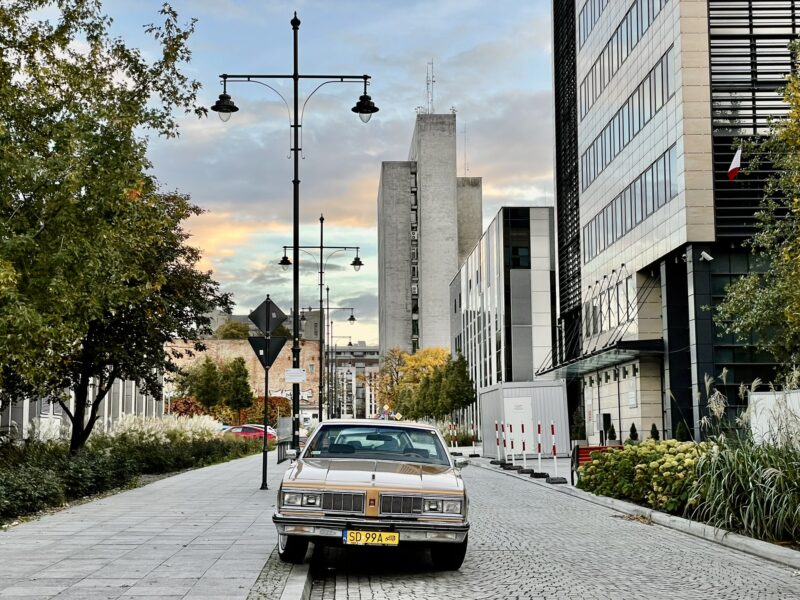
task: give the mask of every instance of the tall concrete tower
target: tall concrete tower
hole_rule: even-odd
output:
[[[480,238],[482,222],[482,180],[478,177],[456,177],[456,119],[455,114],[418,114],[408,160],[382,163],[378,198],[379,283],[379,330],[381,355],[394,346],[413,353],[420,348],[436,346],[450,347],[449,317],[450,313],[449,284],[461,263]]]

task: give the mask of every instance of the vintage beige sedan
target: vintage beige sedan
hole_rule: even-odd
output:
[[[317,428],[301,453],[284,475],[278,494],[278,504],[273,519],[279,534],[279,555],[285,562],[301,562],[305,556],[309,542],[352,545],[395,546],[414,543],[429,545],[434,565],[442,569],[459,569],[463,561],[467,547],[469,524],[467,519],[468,501],[459,469],[466,465],[466,461],[453,461],[439,432],[430,425],[378,420],[331,420],[323,423]]]

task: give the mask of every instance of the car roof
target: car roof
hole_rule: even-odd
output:
[[[371,419],[331,419],[323,422],[322,425],[350,426],[353,427],[406,427],[415,428],[423,430],[436,430],[435,426],[423,423],[400,421],[395,421]]]

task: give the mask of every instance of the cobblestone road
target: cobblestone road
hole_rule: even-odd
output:
[[[800,572],[666,528],[625,519],[615,511],[496,472],[473,466],[463,471],[470,495],[470,545],[464,565],[458,572],[435,572],[425,551],[411,547],[391,549],[339,548],[316,548],[312,560],[313,583],[312,600],[563,599],[627,599],[667,600],[800,599]]]

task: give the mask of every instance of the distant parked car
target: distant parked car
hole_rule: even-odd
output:
[[[244,425],[229,427],[225,432],[240,437],[247,437],[264,438],[264,430],[263,425],[249,424]],[[267,432],[268,440],[274,440],[278,437],[272,428],[269,428]]]

